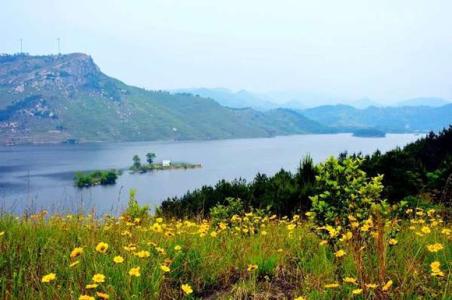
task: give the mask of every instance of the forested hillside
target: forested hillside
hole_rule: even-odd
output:
[[[451,200],[449,195],[452,190],[452,178],[446,183],[452,172],[452,126],[438,133],[432,133],[402,148],[398,148],[382,154],[378,151],[371,155],[352,154],[342,153],[338,158],[340,162],[350,157],[359,159],[361,168],[370,176],[383,175],[383,184],[382,197],[392,203],[406,201],[407,205],[414,206],[438,204],[450,206]],[[285,170],[281,170],[272,176],[257,174],[253,181],[247,182],[241,178],[231,181],[222,180],[214,186],[204,186],[181,197],[168,199],[162,203],[160,211],[163,215],[180,217],[201,215],[208,216],[211,208],[219,204],[227,204],[233,199],[239,199],[245,208],[269,209],[273,213],[283,216],[292,214],[298,211],[307,211],[311,206],[310,196],[314,195],[318,186],[316,179],[318,168],[309,157],[305,157],[300,163],[298,170],[294,173]]]
[[[0,144],[64,142],[165,140],[210,139],[256,137],[303,133],[314,133],[326,131],[325,127],[292,111],[280,110],[264,112],[226,108],[212,100],[189,94],[172,94],[162,91],[151,91],[127,85],[102,73],[90,56],[78,53],[48,56],[8,55],[0,56]]]

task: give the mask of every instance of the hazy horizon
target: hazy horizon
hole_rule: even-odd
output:
[[[452,19],[448,16],[452,8],[452,1],[378,1],[348,1],[344,2],[322,1],[307,3],[300,1],[284,1],[284,5],[258,1],[218,1],[198,0],[182,2],[172,0],[123,2],[119,1],[21,1],[3,3],[0,13],[4,26],[0,27],[0,53],[16,53],[20,51],[19,39],[23,38],[23,51],[32,54],[50,54],[58,52],[56,39],[61,38],[61,53],[82,52],[90,54],[104,72],[129,84],[152,89],[172,90],[182,88],[227,88],[233,90],[243,89],[258,93],[278,92],[318,95],[331,103],[352,101],[365,98],[385,104],[393,104],[405,99],[421,97],[440,97],[452,100],[452,86],[449,81],[452,76],[452,33]]]

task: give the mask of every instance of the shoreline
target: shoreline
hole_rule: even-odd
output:
[[[256,139],[271,139],[285,137],[301,136],[318,135],[349,135],[358,138],[377,138],[372,136],[367,137],[361,136],[354,136],[352,131],[348,132],[320,133],[301,133],[282,135],[267,136],[249,137],[226,138],[212,139],[183,139],[179,140],[175,139],[161,140],[138,140],[110,141],[84,141],[76,143],[53,142],[43,143],[30,143],[8,144],[0,143],[0,148],[22,147],[45,146],[61,146],[66,145],[70,146],[85,145],[98,145],[119,144],[138,143],[136,144],[145,143],[167,144],[172,143],[185,143],[208,142],[223,141]],[[386,135],[404,135],[409,134],[418,136],[427,134],[430,132],[386,132]]]

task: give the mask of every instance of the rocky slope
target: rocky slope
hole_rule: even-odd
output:
[[[91,57],[80,52],[66,55],[39,56],[21,55],[0,55],[0,144],[113,141],[208,139],[255,137],[301,133],[326,132],[325,127],[297,113],[287,110],[272,110],[264,113],[248,109],[233,109],[224,107],[212,100],[189,94],[172,94],[160,91],[150,91],[127,85],[102,73]]]

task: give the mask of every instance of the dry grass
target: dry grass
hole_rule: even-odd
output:
[[[98,292],[106,294],[112,299],[176,299],[180,298],[229,299],[293,299],[301,296],[307,299],[450,299],[451,231],[437,216],[425,213],[411,220],[391,221],[401,227],[396,236],[376,235],[368,242],[360,241],[362,247],[357,247],[353,239],[332,246],[321,242],[312,223],[297,217],[280,219],[250,214],[227,220],[214,227],[210,221],[190,221],[164,220],[156,218],[137,219],[105,217],[100,219],[89,215],[49,216],[43,213],[26,218],[0,216],[0,298],[5,299],[77,299],[83,295],[100,299]],[[105,280],[92,289],[87,288],[95,274],[104,274]],[[370,233],[382,232],[386,222],[375,224]],[[109,245],[104,254],[95,250],[100,241]],[[42,283],[43,276],[54,272],[56,279]],[[140,267],[140,277],[128,275],[133,267]],[[182,284],[188,284],[194,292],[188,294],[181,289]],[[72,249],[82,247],[83,253],[70,257]],[[114,256],[123,256],[125,262],[117,264],[113,261]],[[440,263],[439,272],[429,265],[436,261]],[[341,257],[334,256],[339,248],[347,253]],[[436,245],[437,252],[430,252],[427,245]],[[356,279],[356,283],[343,282],[346,277]],[[391,279],[393,285],[385,290],[384,286]],[[328,288],[330,283],[338,283],[338,287]],[[394,245],[388,244],[391,238],[398,242]]]

